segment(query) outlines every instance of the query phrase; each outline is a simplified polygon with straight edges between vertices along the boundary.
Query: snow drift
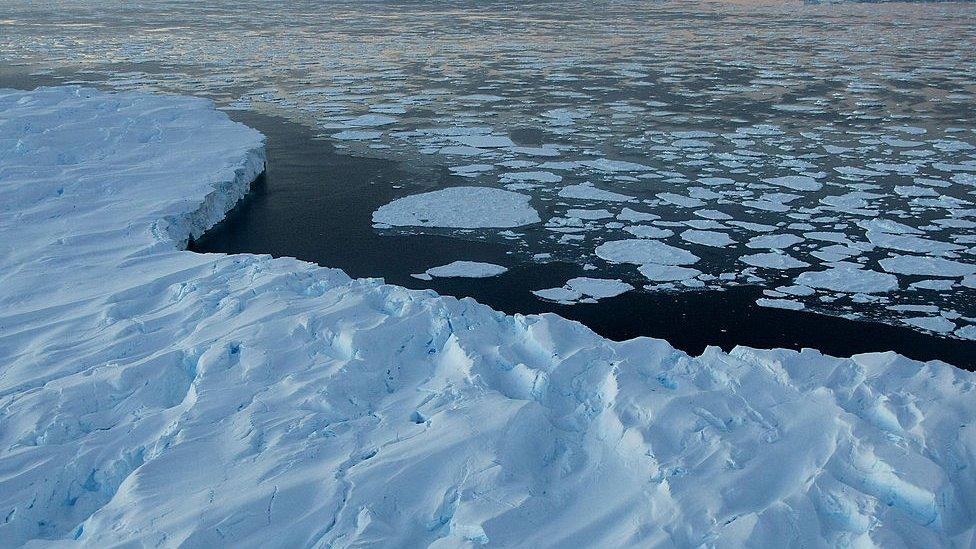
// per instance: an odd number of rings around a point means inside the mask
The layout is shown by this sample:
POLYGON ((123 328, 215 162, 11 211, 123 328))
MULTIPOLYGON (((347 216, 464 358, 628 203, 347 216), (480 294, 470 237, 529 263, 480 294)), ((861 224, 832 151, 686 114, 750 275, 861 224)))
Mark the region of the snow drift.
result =
POLYGON ((698 546, 970 546, 976 542, 976 387, 974 375, 939 362, 919 363, 889 352, 836 360, 813 351, 709 350, 696 359, 650 338, 614 343, 558 316, 506 316, 476 303, 392 286, 299 261, 252 255, 196 254, 180 250, 186 241, 219 220, 263 169, 263 141, 259 133, 232 122, 203 100, 130 94, 112 95, 80 88, 49 88, 28 92, 0 90, 0 483, 0 538, 4 545, 37 544, 104 546, 125 543, 171 546, 698 546))

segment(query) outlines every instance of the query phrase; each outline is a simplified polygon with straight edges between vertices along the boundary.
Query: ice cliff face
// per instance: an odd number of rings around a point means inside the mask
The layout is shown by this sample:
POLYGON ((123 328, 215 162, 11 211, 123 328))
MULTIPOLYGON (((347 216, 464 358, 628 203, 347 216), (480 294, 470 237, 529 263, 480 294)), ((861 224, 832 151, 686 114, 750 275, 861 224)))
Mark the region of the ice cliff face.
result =
POLYGON ((263 169, 262 136, 231 121, 202 100, 60 88, 0 92, 0 497, 0 542, 101 546, 122 543, 171 546, 465 546, 970 546, 976 542, 976 392, 974 375, 940 363, 918 363, 890 353, 835 360, 813 351, 710 350, 694 359, 655 339, 613 343, 555 315, 507 317, 479 304, 363 280, 297 260, 248 255, 200 255, 180 250, 186 239, 218 221, 263 169))

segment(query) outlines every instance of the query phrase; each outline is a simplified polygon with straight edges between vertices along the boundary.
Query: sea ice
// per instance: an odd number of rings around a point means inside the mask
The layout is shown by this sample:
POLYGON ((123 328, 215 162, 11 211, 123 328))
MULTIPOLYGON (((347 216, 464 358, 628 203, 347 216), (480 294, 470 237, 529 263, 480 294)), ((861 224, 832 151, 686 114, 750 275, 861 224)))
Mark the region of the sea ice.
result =
POLYGON ((616 202, 626 202, 635 201, 634 197, 599 189, 589 184, 584 184, 564 186, 558 193, 558 196, 565 198, 571 198, 585 200, 590 200, 616 202))
POLYGON ((941 333, 948 333, 954 331, 956 326, 953 322, 941 316, 933 316, 931 317, 915 317, 902 319, 902 322, 921 329, 941 333))
POLYGON ((799 260, 786 253, 768 252, 740 256, 739 261, 756 267, 785 270, 808 267, 809 263, 799 260))
POLYGON ((347 120, 343 123, 348 126, 357 127, 372 127, 388 125, 396 123, 397 119, 392 117, 380 114, 365 114, 349 120, 347 120))
POLYGON ((762 235, 751 238, 746 244, 747 247, 761 249, 785 249, 805 241, 805 239, 796 235, 787 233, 785 234, 762 235))
POLYGON ((882 259, 878 262, 884 270, 893 273, 907 275, 947 277, 961 277, 976 274, 976 264, 963 262, 937 257, 905 255, 897 255, 892 257, 882 259))
POLYGON ((598 257, 607 261, 617 263, 627 263, 641 265, 649 264, 668 265, 686 265, 695 263, 699 260, 697 256, 686 250, 669 245, 657 240, 639 239, 627 239, 606 242, 597 247, 595 252, 598 257))
POLYGON ((540 222, 538 214, 529 204, 530 198, 522 194, 505 190, 483 187, 454 187, 403 197, 381 207, 373 213, 373 223, 391 226, 415 226, 457 228, 510 228, 540 222))
POLYGON ((504 136, 484 135, 463 135, 450 138, 454 141, 465 147, 472 147, 478 149, 487 149, 512 147, 516 144, 509 138, 504 136))
POLYGON ((562 177, 551 172, 541 171, 532 171, 530 172, 511 172, 502 174, 501 177, 502 182, 508 182, 513 181, 524 182, 557 183, 562 181, 562 177))
POLYGON ((499 265, 488 263, 468 261, 454 261, 454 262, 441 266, 428 269, 424 272, 431 277, 452 277, 483 278, 496 276, 507 271, 507 268, 499 265))
POLYGON ((791 310, 801 310, 805 309, 805 305, 801 302, 793 300, 785 299, 763 298, 756 299, 756 304, 763 307, 784 309, 791 310))
POLYGON ((648 225, 636 225, 623 228, 625 231, 640 238, 666 238, 673 236, 674 232, 668 229, 664 229, 648 225))
POLYGON ((669 265, 662 265, 650 263, 640 266, 638 271, 649 280, 656 282, 665 282, 682 281, 697 277, 702 274, 699 270, 691 268, 669 265))
POLYGON ((786 176, 771 178, 765 178, 763 181, 770 184, 801 191, 817 191, 822 189, 823 185, 812 177, 797 175, 786 176))
POLYGON ((680 234, 682 239, 690 243, 720 248, 737 244, 734 240, 725 233, 721 232, 705 230, 687 229, 680 234))
POLYGON ((577 277, 567 281, 564 287, 533 291, 532 293, 542 299, 567 304, 585 299, 596 300, 617 296, 635 288, 631 285, 617 279, 607 279, 584 277, 577 277))
POLYGON ((345 130, 330 136, 334 139, 341 140, 350 140, 355 141, 376 139, 382 136, 383 132, 379 131, 363 130, 345 130))
POLYGON ((899 286, 897 278, 893 275, 865 269, 858 269, 851 267, 842 266, 829 268, 823 271, 809 271, 800 274, 796 279, 797 284, 814 288, 846 293, 884 293, 897 290, 899 286))

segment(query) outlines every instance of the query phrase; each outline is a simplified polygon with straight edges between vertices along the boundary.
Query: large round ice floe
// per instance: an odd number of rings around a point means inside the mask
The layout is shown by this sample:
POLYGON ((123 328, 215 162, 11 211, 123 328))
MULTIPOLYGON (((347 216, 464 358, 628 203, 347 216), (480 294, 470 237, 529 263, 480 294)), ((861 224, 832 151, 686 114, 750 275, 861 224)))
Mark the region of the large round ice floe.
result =
POLYGON ((656 240, 640 239, 624 239, 605 243, 597 247, 595 251, 597 256, 604 260, 616 263, 672 265, 685 265, 692 264, 698 261, 699 257, 686 250, 672 246, 656 240))
POLYGON ((739 260, 749 265, 762 268, 785 270, 808 267, 809 263, 799 260, 788 254, 772 252, 766 252, 741 256, 739 260))
POLYGON ((373 213, 373 223, 395 226, 412 226, 458 228, 509 228, 539 222, 540 218, 536 210, 529 205, 530 197, 513 191, 483 187, 455 187, 403 197, 381 207, 373 213))
POLYGON ((796 280, 797 284, 815 288, 846 293, 883 293, 893 291, 899 288, 897 277, 893 275, 865 269, 859 269, 854 267, 840 266, 821 271, 811 271, 800 274, 796 280))
POLYGON ((769 184, 780 186, 795 190, 804 191, 817 191, 822 189, 823 185, 812 177, 799 175, 786 176, 770 178, 764 178, 763 181, 769 184))
POLYGON ((563 287, 532 291, 536 296, 544 300, 567 304, 582 300, 590 302, 605 298, 614 297, 634 289, 632 285, 617 279, 604 279, 585 277, 577 277, 567 281, 563 287))
POLYGON ((906 275, 927 276, 960 277, 976 274, 976 264, 966 263, 938 257, 899 255, 880 260, 879 263, 883 269, 889 272, 906 275))
POLYGON ((427 269, 425 273, 431 277, 485 278, 499 275, 509 270, 505 267, 491 263, 467 261, 454 261, 454 262, 444 265, 427 269))
POLYGON ((670 282, 688 280, 696 277, 702 274, 701 271, 692 268, 668 265, 646 264, 639 267, 639 272, 648 279, 655 282, 670 282))

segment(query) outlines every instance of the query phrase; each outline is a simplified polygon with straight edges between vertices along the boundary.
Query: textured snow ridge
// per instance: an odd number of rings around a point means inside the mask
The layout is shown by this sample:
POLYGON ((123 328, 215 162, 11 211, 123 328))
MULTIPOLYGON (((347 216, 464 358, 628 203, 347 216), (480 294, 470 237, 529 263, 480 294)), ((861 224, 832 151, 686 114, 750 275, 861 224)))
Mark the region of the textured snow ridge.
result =
POLYGON ((262 137, 194 99, 107 94, 81 89, 43 89, 32 92, 0 91, 0 488, 0 539, 5 547, 28 542, 101 547, 121 543, 160 546, 603 546, 971 546, 976 507, 976 392, 973 375, 940 362, 918 363, 888 352, 838 360, 809 351, 710 350, 694 359, 658 340, 643 338, 616 344, 556 315, 510 317, 469 301, 362 280, 297 260, 251 255, 195 254, 179 250, 184 240, 218 219, 262 169, 262 137))

